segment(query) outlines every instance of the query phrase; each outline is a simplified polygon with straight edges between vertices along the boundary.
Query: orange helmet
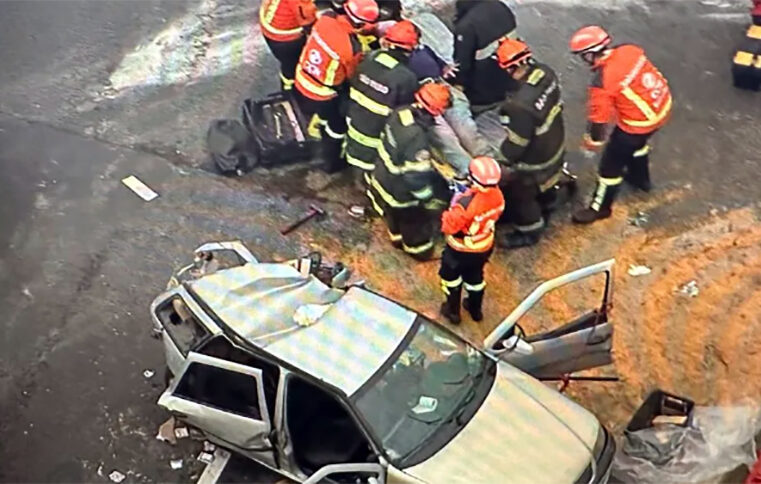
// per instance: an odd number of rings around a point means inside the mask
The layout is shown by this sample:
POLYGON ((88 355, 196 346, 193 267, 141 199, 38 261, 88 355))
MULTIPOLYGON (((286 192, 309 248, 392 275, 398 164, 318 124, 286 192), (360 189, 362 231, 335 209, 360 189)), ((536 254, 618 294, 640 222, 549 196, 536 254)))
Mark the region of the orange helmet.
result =
POLYGON ((377 22, 379 15, 379 7, 375 0, 346 0, 344 6, 344 10, 349 18, 355 26, 363 26, 367 24, 373 24, 377 22))
POLYGON ((428 112, 434 116, 441 115, 451 105, 451 94, 448 87, 442 83, 430 82, 421 86, 415 94, 415 100, 428 112))
POLYGON ((480 156, 471 160, 469 167, 469 172, 471 179, 483 186, 495 186, 500 182, 501 176, 501 168, 499 164, 494 158, 486 156, 480 156))
POLYGON ((602 27, 596 26, 587 26, 580 29, 571 37, 570 44, 570 50, 575 54, 598 53, 605 49, 612 41, 611 37, 602 27))
POLYGON ((419 45, 420 31, 417 26, 408 20, 403 20, 394 24, 387 30, 383 36, 383 39, 388 43, 406 50, 413 50, 419 45))
POLYGON ((532 57, 532 53, 527 44, 522 41, 507 38, 502 40, 497 50, 497 58, 499 66, 503 69, 510 69, 527 63, 532 57))

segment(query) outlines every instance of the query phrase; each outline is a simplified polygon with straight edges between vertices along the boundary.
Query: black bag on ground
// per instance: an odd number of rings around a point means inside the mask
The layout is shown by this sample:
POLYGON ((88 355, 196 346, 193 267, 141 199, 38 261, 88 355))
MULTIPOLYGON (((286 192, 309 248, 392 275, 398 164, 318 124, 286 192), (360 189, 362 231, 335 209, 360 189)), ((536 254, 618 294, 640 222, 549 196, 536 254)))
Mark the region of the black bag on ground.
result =
POLYGON ((279 91, 259 100, 248 99, 244 101, 242 108, 243 123, 250 133, 256 146, 259 157, 259 162, 262 166, 269 167, 292 162, 307 161, 316 156, 319 141, 308 136, 307 129, 309 120, 303 115, 297 105, 288 94, 279 91))
POLYGON ((212 121, 207 133, 207 148, 216 167, 221 174, 228 175, 241 175, 250 171, 258 164, 258 157, 257 148, 249 132, 243 124, 236 120, 223 119, 212 121))
POLYGON ((740 88, 758 91, 761 87, 761 26, 752 25, 748 30, 745 37, 738 47, 734 55, 732 67, 732 73, 734 86, 740 88))

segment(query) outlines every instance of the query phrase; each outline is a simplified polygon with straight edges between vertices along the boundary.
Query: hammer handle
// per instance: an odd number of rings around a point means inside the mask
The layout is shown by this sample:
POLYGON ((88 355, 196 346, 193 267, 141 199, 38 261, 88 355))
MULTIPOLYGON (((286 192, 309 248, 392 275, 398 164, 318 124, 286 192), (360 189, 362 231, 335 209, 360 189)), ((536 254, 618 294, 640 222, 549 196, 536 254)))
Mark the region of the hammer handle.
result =
POLYGON ((318 213, 316 210, 312 209, 309 213, 287 227, 281 231, 281 235, 286 235, 293 231, 299 227, 306 222, 315 217, 318 213))

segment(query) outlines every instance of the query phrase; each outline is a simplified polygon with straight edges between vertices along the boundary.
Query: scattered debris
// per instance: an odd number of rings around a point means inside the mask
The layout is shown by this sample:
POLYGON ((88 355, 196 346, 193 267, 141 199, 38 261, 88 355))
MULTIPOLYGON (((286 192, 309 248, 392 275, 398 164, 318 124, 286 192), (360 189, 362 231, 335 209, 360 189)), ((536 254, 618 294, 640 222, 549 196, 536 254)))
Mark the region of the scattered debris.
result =
POLYGON ((208 441, 204 441, 203 446, 204 453, 205 452, 213 453, 216 449, 216 445, 208 441))
POLYGON ((638 211, 634 217, 629 217, 628 221, 630 225, 638 227, 642 227, 646 225, 649 221, 649 216, 646 212, 638 211))
POLYGON ((22 290, 22 294, 30 299, 34 299, 33 295, 27 287, 24 287, 22 290))
POLYGON ((627 272, 631 276, 636 277, 646 275, 652 272, 650 268, 644 265, 640 265, 630 264, 627 272))
POLYGON ((191 439, 200 441, 205 440, 206 436, 203 433, 203 432, 195 428, 191 428, 189 429, 190 437, 191 439))
POLYGON ((160 441, 168 442, 172 445, 175 445, 177 440, 174 431, 175 421, 175 417, 171 417, 166 421, 160 425, 157 432, 156 439, 160 441))
POLYGON ((155 375, 155 371, 154 371, 150 369, 146 369, 143 373, 144 378, 149 379, 151 378, 155 375))
POLYGON ((364 206, 358 205, 354 205, 350 207, 349 212, 350 215, 355 218, 360 218, 364 217, 366 212, 366 208, 364 206))
POLYGON ((103 465, 101 464, 100 463, 96 471, 99 476, 103 476, 103 465))
POLYGON ((212 453, 203 451, 205 452, 201 452, 197 457, 197 460, 204 463, 208 465, 212 463, 214 459, 214 455, 212 453))
POLYGON ((173 470, 177 470, 182 469, 183 465, 183 459, 175 459, 170 461, 170 466, 173 470))
POLYGON ((158 197, 159 195, 144 183, 137 178, 133 175, 131 175, 121 180, 123 184, 129 188, 140 197, 147 202, 151 201, 158 197))
POLYGON ((177 439, 181 439, 189 437, 189 432, 187 427, 181 427, 174 429, 174 434, 177 439))
POLYGON ((109 475, 109 479, 113 482, 118 484, 122 482, 126 477, 126 475, 122 473, 117 470, 113 470, 109 475))
POLYGON ((679 292, 692 298, 698 297, 700 291, 695 280, 692 280, 680 288, 679 292))

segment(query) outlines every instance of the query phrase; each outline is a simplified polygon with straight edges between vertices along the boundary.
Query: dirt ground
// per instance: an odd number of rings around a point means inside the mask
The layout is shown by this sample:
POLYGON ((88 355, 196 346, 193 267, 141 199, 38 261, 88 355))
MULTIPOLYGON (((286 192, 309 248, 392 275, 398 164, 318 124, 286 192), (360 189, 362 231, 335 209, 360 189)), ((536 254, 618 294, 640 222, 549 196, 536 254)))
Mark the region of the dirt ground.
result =
MULTIPOLYGON (((614 323, 614 365, 589 374, 618 375, 619 383, 572 383, 567 393, 598 415, 609 428, 620 432, 644 397, 656 387, 692 399, 699 405, 727 405, 749 398, 761 403, 761 355, 756 348, 761 341, 761 225, 754 208, 718 210, 683 222, 633 224, 634 215, 655 213, 692 195, 690 185, 656 191, 652 196, 625 192, 611 219, 584 228, 569 224, 567 207, 555 216, 547 235, 537 248, 512 251, 498 250, 487 267, 486 320, 478 324, 465 317, 458 331, 477 344, 540 282, 610 257, 616 258, 612 319, 614 323), (650 274, 635 277, 626 273, 630 265, 643 265, 652 269, 650 274), (699 292, 694 298, 680 290, 694 280, 699 292)), ((437 320, 441 297, 437 275, 438 261, 415 263, 397 251, 390 251, 383 223, 378 219, 360 222, 367 230, 365 238, 345 240, 324 237, 325 226, 308 229, 300 233, 301 242, 351 266, 370 287, 410 306, 437 320)), ((602 278, 552 292, 519 322, 528 333, 550 329, 600 304, 602 292, 602 278)), ((362 200, 341 189, 319 188, 327 199, 362 200)), ((319 186, 320 177, 312 174, 312 186, 319 186)), ((333 218, 343 218, 344 214, 333 214, 333 218)))

